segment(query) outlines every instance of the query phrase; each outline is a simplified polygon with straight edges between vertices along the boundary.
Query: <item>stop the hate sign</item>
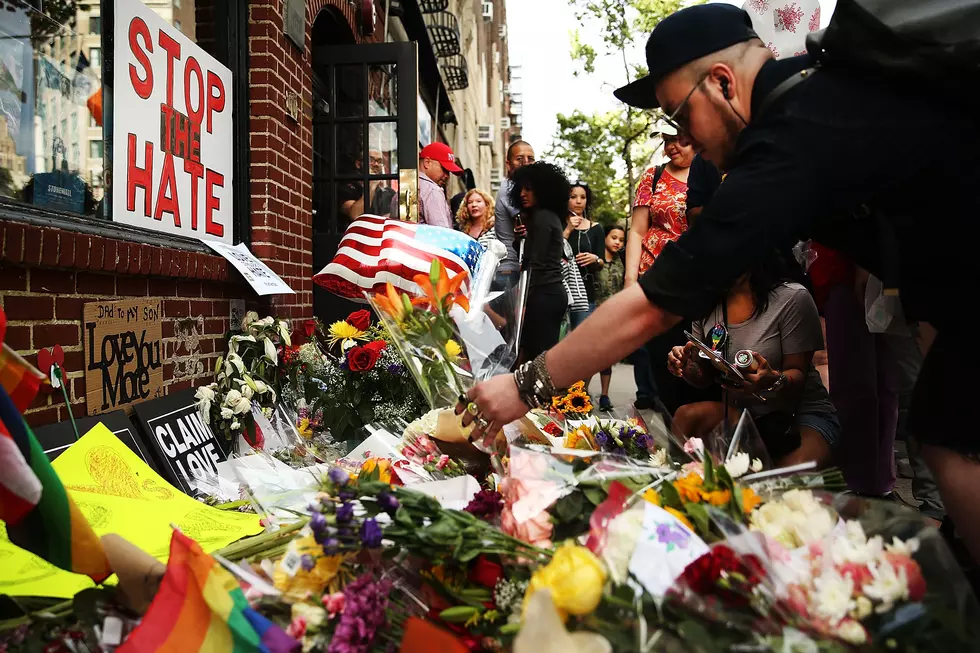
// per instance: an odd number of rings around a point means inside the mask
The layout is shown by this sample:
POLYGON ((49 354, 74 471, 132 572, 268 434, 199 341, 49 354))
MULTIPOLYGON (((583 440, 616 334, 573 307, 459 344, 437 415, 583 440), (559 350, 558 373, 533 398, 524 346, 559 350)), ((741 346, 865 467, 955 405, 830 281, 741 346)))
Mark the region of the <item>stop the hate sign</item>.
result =
POLYGON ((139 0, 115 0, 113 126, 113 220, 158 231, 232 243, 232 190, 233 176, 231 72, 139 0))

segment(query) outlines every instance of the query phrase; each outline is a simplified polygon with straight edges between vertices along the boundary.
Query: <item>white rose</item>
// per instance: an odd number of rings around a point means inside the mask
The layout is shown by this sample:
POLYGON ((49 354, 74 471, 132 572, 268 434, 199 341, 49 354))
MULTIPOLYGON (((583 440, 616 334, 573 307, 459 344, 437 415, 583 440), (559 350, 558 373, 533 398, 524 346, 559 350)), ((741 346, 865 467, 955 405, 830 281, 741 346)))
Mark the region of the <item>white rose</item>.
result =
POLYGON ((236 430, 242 427, 239 421, 235 420, 231 423, 230 427, 231 429, 236 430))
POLYGON ((231 407, 236 414, 242 414, 251 411, 251 401, 243 396, 237 403, 231 406, 231 407))
POLYGON ((226 406, 222 406, 220 410, 220 415, 223 420, 228 420, 232 418, 234 414, 231 408, 226 406))
POLYGON ((246 383, 242 381, 240 391, 242 396, 247 400, 251 400, 254 394, 252 388, 246 383))
POLYGON ((195 398, 200 401, 205 400, 210 403, 214 401, 216 397, 214 390, 212 386, 202 386, 198 387, 195 393, 195 398))
POLYGON ((250 325, 258 320, 258 316, 257 312, 253 311, 248 311, 244 317, 242 321, 242 331, 247 331, 250 325))
POLYGON ((242 395, 240 391, 232 389, 227 392, 224 398, 224 405, 231 407, 234 407, 237 403, 241 401, 242 395))

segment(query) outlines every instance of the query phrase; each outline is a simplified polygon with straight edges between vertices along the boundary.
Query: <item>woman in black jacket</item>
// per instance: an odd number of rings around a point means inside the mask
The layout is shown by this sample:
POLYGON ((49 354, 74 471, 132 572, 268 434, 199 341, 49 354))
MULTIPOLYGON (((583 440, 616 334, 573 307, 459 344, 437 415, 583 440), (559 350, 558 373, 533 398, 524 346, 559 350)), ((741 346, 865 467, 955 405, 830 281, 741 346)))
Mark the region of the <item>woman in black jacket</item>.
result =
POLYGON ((521 340, 520 361, 531 360, 557 343, 568 300, 562 280, 561 263, 563 248, 564 215, 567 211, 570 184, 560 167, 544 162, 538 162, 515 170, 511 179, 512 186, 509 198, 512 206, 521 206, 521 219, 527 232, 521 269, 529 272, 528 291, 521 340))

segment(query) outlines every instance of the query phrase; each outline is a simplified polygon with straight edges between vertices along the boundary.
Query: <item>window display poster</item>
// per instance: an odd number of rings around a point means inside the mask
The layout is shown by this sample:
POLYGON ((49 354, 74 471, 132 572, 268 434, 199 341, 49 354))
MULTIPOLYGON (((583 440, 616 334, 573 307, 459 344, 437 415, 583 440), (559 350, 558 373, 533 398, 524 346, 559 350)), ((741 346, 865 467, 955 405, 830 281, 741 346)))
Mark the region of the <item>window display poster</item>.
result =
POLYGON ((114 183, 113 220, 167 233, 232 243, 233 181, 232 93, 232 72, 138 0, 114 0, 115 13, 114 30, 115 83, 113 105, 114 134, 113 159, 114 183))

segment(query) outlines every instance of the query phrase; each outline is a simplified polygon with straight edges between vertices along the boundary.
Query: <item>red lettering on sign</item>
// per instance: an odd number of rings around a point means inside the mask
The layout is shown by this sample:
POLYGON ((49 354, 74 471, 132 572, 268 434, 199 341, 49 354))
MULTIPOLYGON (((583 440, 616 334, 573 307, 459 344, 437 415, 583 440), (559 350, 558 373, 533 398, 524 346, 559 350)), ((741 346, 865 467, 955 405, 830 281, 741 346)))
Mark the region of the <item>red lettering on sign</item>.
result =
POLYGON ((151 193, 153 158, 153 143, 148 141, 145 145, 145 168, 139 168, 136 164, 136 134, 129 133, 127 139, 127 175, 126 179, 127 199, 127 210, 133 213, 136 209, 135 196, 137 187, 144 190, 144 216, 148 218, 151 214, 151 193))
POLYGON ((224 175, 211 169, 207 169, 205 178, 206 194, 205 228, 207 233, 214 236, 222 237, 224 233, 224 226, 218 223, 213 220, 213 211, 220 209, 220 199, 214 196, 214 187, 224 188, 224 175))
POLYGON ((184 169, 190 176, 191 222, 191 226, 194 231, 197 231, 198 205, 198 185, 200 180, 204 174, 204 169, 203 165, 197 162, 185 160, 184 169))
POLYGON ((185 106, 187 114, 193 122, 200 124, 203 119, 205 101, 204 100, 204 78, 200 66, 194 57, 190 56, 186 62, 184 72, 184 84, 185 106), (194 92, 192 96, 192 91, 191 76, 195 72, 197 79, 197 83, 193 88, 194 92), (196 99, 196 110, 193 106, 192 99, 196 99))
POLYGON ((159 31, 159 41, 160 45, 167 53, 167 95, 166 104, 173 106, 174 68, 174 61, 180 59, 180 44, 162 30, 159 31))
POLYGON ((165 104, 161 104, 161 118, 160 137, 161 149, 165 152, 172 152, 174 140, 173 127, 173 108, 165 104))
POLYGON ((213 113, 223 111, 225 107, 225 92, 223 84, 220 78, 214 73, 210 71, 207 73, 208 87, 207 133, 213 133, 212 124, 213 113))
POLYGON ((144 99, 148 99, 152 93, 153 83, 153 72, 147 52, 153 53, 153 46, 149 30, 144 21, 139 18, 134 18, 131 22, 129 32, 129 45, 134 57, 142 67, 142 76, 133 63, 129 67, 129 73, 132 85, 137 94, 144 99), (137 38, 142 36, 142 46, 137 38))
POLYGON ((166 212, 172 214, 174 221, 174 225, 179 228, 181 224, 179 212, 179 203, 177 200, 177 194, 173 158, 173 154, 167 153, 164 157, 164 161, 158 193, 156 208, 153 218, 158 221, 162 220, 162 214, 166 212))

